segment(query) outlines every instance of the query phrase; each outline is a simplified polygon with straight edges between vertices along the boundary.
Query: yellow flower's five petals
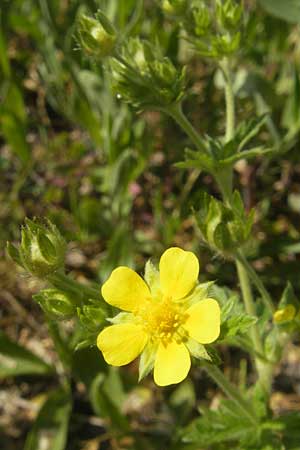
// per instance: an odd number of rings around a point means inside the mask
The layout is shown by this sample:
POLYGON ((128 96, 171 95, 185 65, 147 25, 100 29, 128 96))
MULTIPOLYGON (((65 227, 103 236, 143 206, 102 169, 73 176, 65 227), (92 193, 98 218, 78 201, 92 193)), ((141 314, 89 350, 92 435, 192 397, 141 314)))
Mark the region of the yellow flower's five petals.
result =
POLYGON ((145 300, 151 296, 150 291, 147 285, 141 277, 136 272, 129 268, 121 266, 115 269, 111 274, 107 281, 103 284, 101 292, 106 302, 123 310, 132 312, 136 311, 145 300))
POLYGON ((193 305, 187 309, 186 313, 188 317, 183 326, 192 338, 202 344, 208 344, 214 342, 218 337, 220 333, 220 308, 218 303, 216 300, 208 298, 193 305))
POLYGON ((178 383, 185 379, 190 369, 191 363, 189 352, 183 343, 178 344, 174 341, 172 341, 166 345, 160 343, 158 349, 154 365, 154 380, 157 385, 162 386, 178 383))
POLYGON ((172 247, 164 252, 160 260, 159 268, 160 270, 160 280, 162 292, 166 295, 172 297, 175 301, 184 297, 195 287, 198 278, 199 270, 199 263, 197 257, 191 252, 185 251, 177 247, 172 247))
POLYGON ((106 362, 114 366, 122 366, 128 364, 140 355, 146 345, 148 338, 142 327, 132 323, 125 324, 119 324, 110 326, 101 331, 97 339, 97 345, 103 355, 106 362))

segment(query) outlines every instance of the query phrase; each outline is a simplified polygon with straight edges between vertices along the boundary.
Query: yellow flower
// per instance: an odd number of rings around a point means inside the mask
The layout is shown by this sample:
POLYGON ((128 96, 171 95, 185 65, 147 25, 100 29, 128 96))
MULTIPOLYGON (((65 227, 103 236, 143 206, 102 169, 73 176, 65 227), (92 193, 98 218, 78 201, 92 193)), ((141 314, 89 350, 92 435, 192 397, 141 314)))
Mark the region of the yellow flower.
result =
POLYGON ((296 309, 294 305, 293 304, 289 304, 283 308, 276 311, 273 316, 274 322, 279 324, 285 322, 290 321, 294 319, 296 314, 296 309))
POLYGON ((150 275, 146 276, 148 284, 135 272, 131 269, 126 267, 119 267, 114 270, 102 288, 102 294, 106 302, 125 311, 112 320, 115 324, 108 327, 101 331, 97 340, 97 346, 101 351, 107 363, 116 366, 127 365, 142 353, 142 359, 150 355, 154 363, 154 380, 160 387, 181 382, 188 374, 191 363, 189 349, 195 348, 195 344, 210 344, 218 338, 220 331, 220 309, 216 300, 209 298, 197 300, 196 291, 199 269, 199 263, 197 258, 193 253, 174 247, 165 251, 160 260, 159 267, 159 272, 152 267, 150 275))

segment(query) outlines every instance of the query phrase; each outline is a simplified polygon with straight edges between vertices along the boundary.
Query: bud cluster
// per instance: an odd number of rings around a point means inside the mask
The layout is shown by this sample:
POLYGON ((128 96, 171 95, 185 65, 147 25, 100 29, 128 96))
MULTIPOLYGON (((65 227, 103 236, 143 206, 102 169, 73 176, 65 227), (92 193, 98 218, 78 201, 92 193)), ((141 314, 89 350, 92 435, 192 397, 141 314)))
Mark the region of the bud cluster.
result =
POLYGON ((193 46, 197 52, 204 56, 217 58, 221 58, 235 53, 239 50, 241 38, 241 32, 243 28, 243 9, 242 5, 234 0, 215 0, 214 2, 202 0, 193 0, 190 2, 186 2, 178 0, 167 0, 162 2, 162 8, 166 13, 180 16, 181 22, 186 34, 186 38, 193 46))
POLYGON ((80 47, 87 55, 96 59, 100 59, 112 55, 116 44, 117 36, 115 29, 111 23, 101 11, 97 11, 95 18, 82 14, 79 16, 77 26, 77 39, 80 47))
POLYGON ((177 70, 169 58, 161 56, 157 50, 148 42, 135 38, 131 38, 122 46, 120 56, 112 60, 111 64, 112 70, 114 87, 119 96, 136 107, 141 108, 147 107, 162 108, 180 101, 184 94, 185 82, 185 69, 177 70))

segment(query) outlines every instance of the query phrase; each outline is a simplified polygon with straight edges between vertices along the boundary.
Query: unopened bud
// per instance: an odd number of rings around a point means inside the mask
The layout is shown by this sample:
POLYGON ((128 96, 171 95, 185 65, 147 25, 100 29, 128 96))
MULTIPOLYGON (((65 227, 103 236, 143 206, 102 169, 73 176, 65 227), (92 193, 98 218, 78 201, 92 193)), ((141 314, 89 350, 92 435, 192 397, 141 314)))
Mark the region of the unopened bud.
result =
POLYGON ((25 224, 21 232, 21 243, 19 248, 13 247, 11 245, 8 247, 9 253, 17 263, 21 264, 28 272, 37 277, 45 277, 63 268, 66 248, 66 243, 55 225, 48 221, 43 222, 33 221, 26 219, 25 224))
POLYGON ((79 303, 79 300, 75 298, 75 296, 60 290, 56 289, 46 289, 41 291, 37 294, 33 296, 34 299, 41 307, 48 316, 54 319, 60 320, 69 319, 76 314, 76 309, 79 303))
POLYGON ((294 305, 293 304, 289 304, 283 308, 278 310, 274 313, 273 318, 275 323, 279 324, 290 321, 294 319, 296 315, 296 309, 294 305))
POLYGON ((100 10, 94 19, 82 13, 78 21, 78 37, 79 43, 83 50, 90 56, 101 58, 112 55, 116 40, 116 34, 113 26, 100 10))

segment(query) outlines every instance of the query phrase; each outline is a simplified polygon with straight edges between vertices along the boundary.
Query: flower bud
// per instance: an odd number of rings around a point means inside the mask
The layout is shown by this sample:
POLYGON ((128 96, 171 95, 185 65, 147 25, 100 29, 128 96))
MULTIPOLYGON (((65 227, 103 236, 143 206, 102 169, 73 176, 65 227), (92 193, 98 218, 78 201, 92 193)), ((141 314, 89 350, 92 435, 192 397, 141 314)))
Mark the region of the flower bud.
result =
POLYGON ((114 27, 101 11, 98 11, 95 19, 84 14, 81 14, 78 20, 78 26, 77 30, 78 40, 81 47, 89 56, 100 58, 106 57, 112 55, 116 41, 116 33, 114 27))
POLYGON ((237 30, 241 24, 242 17, 243 13, 243 10, 241 6, 231 0, 223 1, 219 0, 217 1, 216 16, 217 20, 220 26, 226 30, 233 31, 237 30))
POLYGON ((283 308, 278 310, 274 313, 273 318, 275 323, 279 324, 290 321, 294 319, 296 315, 296 309, 294 305, 293 304, 289 304, 283 308))
POLYGON ((175 15, 180 15, 184 13, 186 9, 187 4, 187 0, 163 0, 162 3, 162 8, 165 13, 175 15))
POLYGON ((37 294, 33 296, 34 300, 38 303, 47 315, 54 319, 61 320, 69 319, 76 314, 76 309, 79 303, 79 300, 75 298, 75 296, 60 290, 56 289, 46 289, 41 291, 37 294))
POLYGON ((192 19, 194 31, 194 34, 199 37, 205 36, 208 32, 211 25, 211 18, 209 10, 206 7, 202 6, 203 7, 194 8, 192 11, 192 19))
POLYGON ((106 319, 106 315, 102 308, 99 307, 99 304, 91 303, 91 305, 85 305, 80 308, 77 308, 77 312, 79 319, 81 323, 88 331, 93 332, 99 331, 99 329, 103 327, 106 319))
MULTIPOLYGON (((45 277, 55 272, 63 267, 66 248, 66 244, 63 238, 54 224, 49 221, 45 221, 45 223, 25 219, 25 225, 21 232, 21 243, 18 252, 19 260, 22 266, 31 274, 38 277, 45 277)), ((14 248, 14 252, 16 253, 18 249, 14 248)))
POLYGON ((161 55, 153 45, 148 42, 137 39, 130 39, 124 45, 122 49, 122 59, 113 59, 111 62, 112 73, 114 82, 114 88, 119 96, 136 107, 142 109, 146 107, 164 107, 177 102, 181 99, 185 92, 185 86, 186 82, 185 69, 177 70, 169 59, 161 55))

